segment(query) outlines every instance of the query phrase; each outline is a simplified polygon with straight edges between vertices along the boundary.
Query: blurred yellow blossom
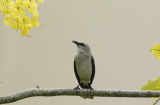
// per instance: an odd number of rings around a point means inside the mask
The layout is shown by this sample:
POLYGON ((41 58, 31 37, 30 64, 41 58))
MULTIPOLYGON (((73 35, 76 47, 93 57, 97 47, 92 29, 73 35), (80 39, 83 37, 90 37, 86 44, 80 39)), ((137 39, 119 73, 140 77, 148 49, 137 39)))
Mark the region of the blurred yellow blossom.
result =
POLYGON ((18 27, 18 21, 14 21, 16 22, 12 22, 12 29, 17 29, 18 27))
POLYGON ((27 29, 23 29, 21 33, 22 36, 27 36, 29 32, 29 30, 27 29))
POLYGON ((12 27, 12 29, 17 29, 22 31, 21 34, 23 36, 27 36, 29 32, 29 29, 31 29, 35 26, 39 27, 40 25, 40 24, 37 19, 38 19, 39 15, 37 10, 38 6, 37 2, 38 3, 42 3, 45 1, 43 0, 0 0, 0 9, 2 12, 4 16, 5 14, 4 23, 6 25, 11 25, 12 27), (25 10, 28 9, 29 11, 29 13, 31 13, 33 17, 31 18, 30 18, 27 16, 25 10))
POLYGON ((45 1, 43 0, 37 0, 38 3, 43 3, 45 1))

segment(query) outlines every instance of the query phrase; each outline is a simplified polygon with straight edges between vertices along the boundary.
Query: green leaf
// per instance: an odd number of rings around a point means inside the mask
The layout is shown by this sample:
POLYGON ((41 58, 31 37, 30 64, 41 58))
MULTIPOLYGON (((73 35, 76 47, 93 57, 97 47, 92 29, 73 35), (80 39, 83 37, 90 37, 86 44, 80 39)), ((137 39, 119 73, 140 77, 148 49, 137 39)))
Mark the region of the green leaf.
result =
POLYGON ((153 46, 150 51, 154 54, 156 58, 158 58, 160 61, 160 44, 153 46))
POLYGON ((142 87, 141 90, 160 90, 160 77, 158 77, 152 80, 149 80, 147 84, 142 87))
POLYGON ((159 98, 152 104, 155 105, 159 102, 157 101, 160 101, 160 98, 159 98))

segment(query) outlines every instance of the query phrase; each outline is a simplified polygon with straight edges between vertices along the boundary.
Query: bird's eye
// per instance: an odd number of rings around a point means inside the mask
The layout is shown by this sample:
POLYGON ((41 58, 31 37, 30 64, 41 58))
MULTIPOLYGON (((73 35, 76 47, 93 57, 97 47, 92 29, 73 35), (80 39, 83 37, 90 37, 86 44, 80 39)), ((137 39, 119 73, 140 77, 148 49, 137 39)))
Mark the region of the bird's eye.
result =
POLYGON ((83 47, 87 46, 83 43, 81 43, 79 44, 83 47))

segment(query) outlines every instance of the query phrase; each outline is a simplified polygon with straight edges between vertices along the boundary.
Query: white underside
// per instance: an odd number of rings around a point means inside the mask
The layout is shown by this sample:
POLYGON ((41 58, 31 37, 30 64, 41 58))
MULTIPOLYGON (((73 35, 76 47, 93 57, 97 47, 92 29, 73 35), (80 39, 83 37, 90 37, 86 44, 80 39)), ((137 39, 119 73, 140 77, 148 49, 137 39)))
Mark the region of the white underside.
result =
POLYGON ((84 84, 84 85, 88 85, 89 82, 90 84, 90 80, 92 73, 92 68, 91 61, 91 57, 81 56, 76 56, 75 59, 76 63, 76 67, 78 75, 80 79, 80 82, 84 84))

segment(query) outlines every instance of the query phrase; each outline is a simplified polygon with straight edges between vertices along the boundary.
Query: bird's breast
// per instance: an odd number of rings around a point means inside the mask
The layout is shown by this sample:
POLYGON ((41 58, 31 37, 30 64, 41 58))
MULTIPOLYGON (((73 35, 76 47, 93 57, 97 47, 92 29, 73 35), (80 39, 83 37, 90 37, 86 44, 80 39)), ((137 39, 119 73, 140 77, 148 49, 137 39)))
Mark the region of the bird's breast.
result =
POLYGON ((85 85, 86 84, 87 86, 89 82, 90 84, 90 79, 92 74, 92 70, 91 61, 91 57, 82 56, 78 56, 75 58, 76 64, 77 72, 81 82, 85 85))

